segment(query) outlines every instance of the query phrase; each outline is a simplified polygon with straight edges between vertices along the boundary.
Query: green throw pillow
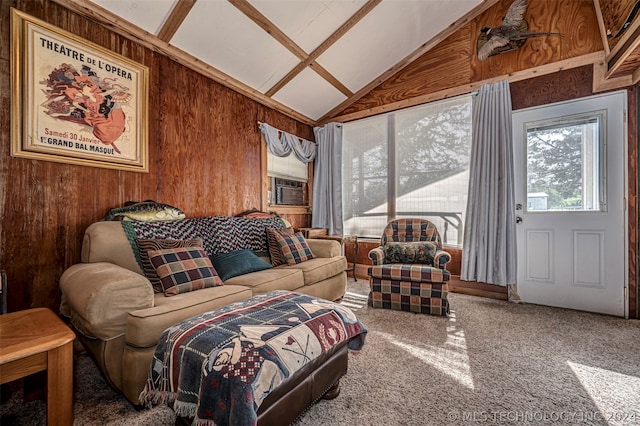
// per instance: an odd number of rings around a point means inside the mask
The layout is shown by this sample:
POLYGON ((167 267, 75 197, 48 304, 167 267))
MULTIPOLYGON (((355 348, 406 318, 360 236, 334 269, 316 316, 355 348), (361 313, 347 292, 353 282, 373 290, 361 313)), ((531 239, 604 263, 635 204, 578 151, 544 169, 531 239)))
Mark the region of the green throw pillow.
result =
POLYGON ((418 242, 387 242, 384 246, 384 263, 390 263, 423 264, 434 265, 434 257, 436 253, 437 246, 434 242, 426 241, 422 241, 418 242))
POLYGON ((219 276, 224 281, 236 276, 271 268, 272 266, 259 258, 252 250, 245 249, 235 251, 226 253, 220 253, 209 257, 219 276))

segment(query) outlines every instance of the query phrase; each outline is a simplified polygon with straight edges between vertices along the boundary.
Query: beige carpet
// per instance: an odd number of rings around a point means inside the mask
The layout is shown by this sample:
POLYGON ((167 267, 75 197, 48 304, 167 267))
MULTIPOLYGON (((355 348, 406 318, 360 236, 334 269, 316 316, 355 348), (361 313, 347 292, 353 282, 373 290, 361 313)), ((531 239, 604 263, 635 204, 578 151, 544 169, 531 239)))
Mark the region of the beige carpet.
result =
MULTIPOLYGON (((588 424, 631 425, 640 424, 640 321, 629 321, 606 316, 531 305, 523 305, 457 294, 451 294, 452 316, 443 318, 366 307, 367 282, 350 280, 348 292, 342 303, 350 306, 369 330, 366 343, 360 354, 350 356, 349 372, 342 380, 342 393, 334 400, 317 402, 297 421, 295 425, 433 425, 482 423, 519 424, 588 424)), ((138 412, 123 398, 108 388, 92 362, 85 354, 75 356, 75 425, 173 425, 176 418, 166 406, 138 412)), ((44 424, 45 404, 41 401, 22 404, 19 390, 0 406, 0 425, 27 425, 44 424)))

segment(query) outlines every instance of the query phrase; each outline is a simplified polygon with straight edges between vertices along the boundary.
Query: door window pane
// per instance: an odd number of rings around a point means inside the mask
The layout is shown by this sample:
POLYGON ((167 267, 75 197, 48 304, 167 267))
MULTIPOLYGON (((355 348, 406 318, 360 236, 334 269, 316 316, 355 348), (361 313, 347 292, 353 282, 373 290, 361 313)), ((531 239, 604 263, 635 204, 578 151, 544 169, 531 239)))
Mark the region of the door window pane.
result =
POLYGON ((562 118, 558 120, 526 124, 527 156, 527 212, 552 211, 604 211, 606 207, 604 189, 605 174, 604 165, 605 146, 604 137, 604 111, 562 118))

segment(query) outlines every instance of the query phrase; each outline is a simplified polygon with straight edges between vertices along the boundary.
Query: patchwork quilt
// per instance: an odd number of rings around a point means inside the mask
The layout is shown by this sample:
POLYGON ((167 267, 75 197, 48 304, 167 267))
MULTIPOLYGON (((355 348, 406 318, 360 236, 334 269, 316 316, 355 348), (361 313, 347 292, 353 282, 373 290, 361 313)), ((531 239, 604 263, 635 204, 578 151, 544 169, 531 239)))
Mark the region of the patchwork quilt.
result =
POLYGON ((156 349, 145 388, 140 397, 140 402, 147 406, 164 403, 172 406, 178 416, 192 418, 195 425, 256 425, 257 411, 262 402, 280 383, 320 355, 346 340, 349 350, 357 352, 363 347, 367 330, 349 308, 325 300, 287 291, 273 291, 190 318, 164 331, 156 349))

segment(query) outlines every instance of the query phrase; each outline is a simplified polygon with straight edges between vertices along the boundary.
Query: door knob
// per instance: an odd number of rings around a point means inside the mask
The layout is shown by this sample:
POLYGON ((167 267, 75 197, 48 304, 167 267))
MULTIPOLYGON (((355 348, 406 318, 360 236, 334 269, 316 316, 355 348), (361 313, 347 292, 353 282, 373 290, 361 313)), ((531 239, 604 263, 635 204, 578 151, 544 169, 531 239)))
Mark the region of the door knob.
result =
POLYGON ((522 222, 524 220, 519 216, 517 216, 516 219, 516 223, 518 223, 518 224, 522 222))

